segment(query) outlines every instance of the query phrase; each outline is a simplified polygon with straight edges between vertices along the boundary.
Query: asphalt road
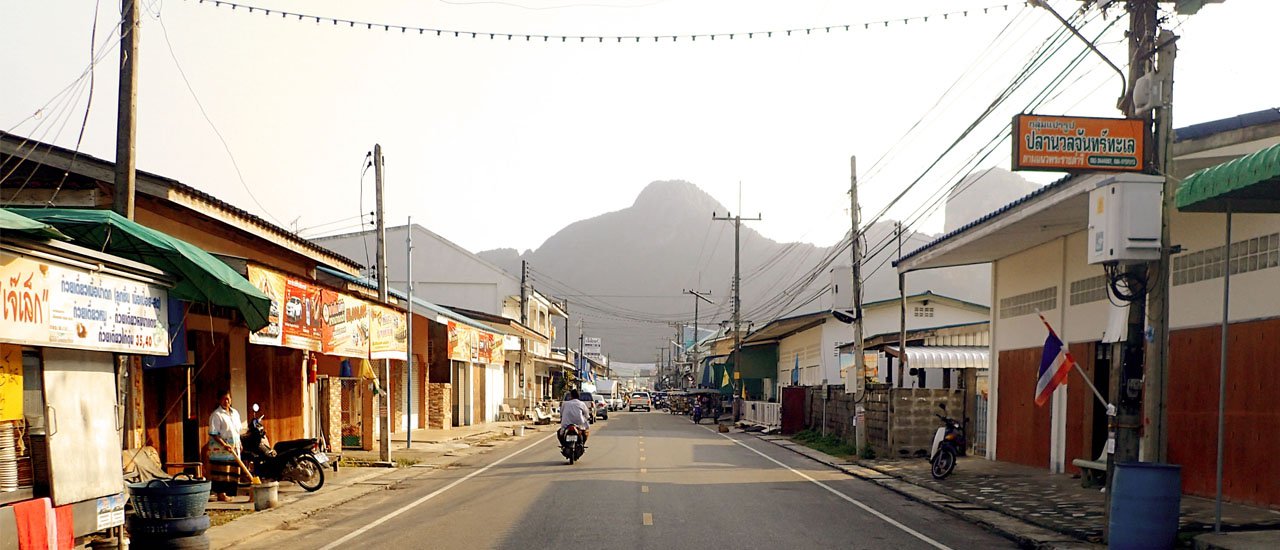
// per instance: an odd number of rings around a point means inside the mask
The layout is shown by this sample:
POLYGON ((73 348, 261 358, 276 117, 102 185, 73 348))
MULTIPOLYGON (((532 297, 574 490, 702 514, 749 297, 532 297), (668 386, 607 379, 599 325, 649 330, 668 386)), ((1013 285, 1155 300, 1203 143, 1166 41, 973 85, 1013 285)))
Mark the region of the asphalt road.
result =
POLYGON ((594 427, 584 458, 572 467, 560 455, 553 436, 542 431, 497 452, 474 456, 454 468, 431 472, 317 515, 304 522, 251 539, 236 548, 306 549, 321 548, 597 548, 727 548, 1016 548, 1008 540, 875 485, 848 476, 747 434, 721 435, 684 417, 659 413, 618 413, 594 427))

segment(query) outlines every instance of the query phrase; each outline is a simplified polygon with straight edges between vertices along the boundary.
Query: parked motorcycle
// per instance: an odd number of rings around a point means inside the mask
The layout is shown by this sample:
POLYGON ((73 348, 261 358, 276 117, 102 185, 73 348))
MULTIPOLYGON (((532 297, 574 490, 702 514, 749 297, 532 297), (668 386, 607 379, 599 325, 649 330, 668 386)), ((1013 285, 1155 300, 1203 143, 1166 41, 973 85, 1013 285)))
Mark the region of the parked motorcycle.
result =
POLYGON ((563 456, 568 459, 570 464, 574 464, 582 456, 585 451, 581 430, 576 425, 570 425, 564 429, 561 451, 563 456))
POLYGON ((259 407, 256 403, 251 407, 254 413, 249 423, 247 433, 242 439, 243 448, 242 455, 244 461, 250 465, 255 475, 265 480, 284 481, 294 482, 307 491, 312 492, 321 488, 324 482, 324 466, 329 460, 327 455, 320 450, 320 440, 311 438, 282 441, 271 446, 262 423, 262 416, 258 415, 259 407))
MULTIPOLYGON (((963 429, 957 420, 935 413, 938 418, 943 421, 943 426, 938 428, 935 433, 930 452, 931 472, 932 478, 940 480, 946 478, 954 471, 958 457, 965 454, 966 443, 963 429)), ((945 403, 938 406, 945 412, 946 410, 945 403)))

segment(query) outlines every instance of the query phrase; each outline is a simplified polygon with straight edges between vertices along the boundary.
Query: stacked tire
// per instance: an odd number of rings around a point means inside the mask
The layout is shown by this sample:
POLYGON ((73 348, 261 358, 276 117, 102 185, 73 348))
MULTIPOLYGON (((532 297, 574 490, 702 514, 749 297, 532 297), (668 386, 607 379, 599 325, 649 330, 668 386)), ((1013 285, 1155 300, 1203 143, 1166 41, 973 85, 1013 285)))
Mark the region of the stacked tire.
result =
POLYGON ((146 483, 130 484, 129 489, 134 512, 126 521, 126 527, 133 545, 142 548, 204 550, 210 548, 210 543, 205 533, 211 525, 210 519, 205 510, 211 488, 210 481, 196 478, 178 479, 167 480, 155 479, 146 483))

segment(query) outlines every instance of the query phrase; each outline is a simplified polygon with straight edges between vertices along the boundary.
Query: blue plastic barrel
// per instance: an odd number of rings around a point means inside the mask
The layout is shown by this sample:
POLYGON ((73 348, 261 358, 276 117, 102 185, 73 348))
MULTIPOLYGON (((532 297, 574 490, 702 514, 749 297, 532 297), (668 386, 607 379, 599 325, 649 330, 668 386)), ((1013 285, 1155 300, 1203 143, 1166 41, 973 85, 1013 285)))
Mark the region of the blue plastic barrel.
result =
POLYGON ((1135 462, 1115 464, 1110 505, 1109 536, 1109 547, 1113 549, 1167 549, 1174 547, 1179 523, 1180 501, 1180 465, 1135 462))

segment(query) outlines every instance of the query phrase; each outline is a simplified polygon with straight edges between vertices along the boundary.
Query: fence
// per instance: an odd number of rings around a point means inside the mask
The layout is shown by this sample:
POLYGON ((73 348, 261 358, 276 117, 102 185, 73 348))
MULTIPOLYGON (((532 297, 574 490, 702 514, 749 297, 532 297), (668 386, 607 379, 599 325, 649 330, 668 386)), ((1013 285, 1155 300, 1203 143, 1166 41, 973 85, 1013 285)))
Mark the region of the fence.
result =
POLYGON ((750 423, 767 427, 780 427, 781 423, 780 408, 780 404, 760 401, 747 401, 743 403, 743 421, 750 423))

